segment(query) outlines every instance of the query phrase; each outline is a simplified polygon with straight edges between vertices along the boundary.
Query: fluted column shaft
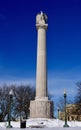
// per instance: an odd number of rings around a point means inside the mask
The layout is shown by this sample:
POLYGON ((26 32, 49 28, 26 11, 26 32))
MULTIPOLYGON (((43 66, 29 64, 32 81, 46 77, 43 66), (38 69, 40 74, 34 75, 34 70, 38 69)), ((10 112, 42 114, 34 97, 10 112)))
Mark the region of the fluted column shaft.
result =
POLYGON ((41 25, 38 24, 36 25, 38 33, 38 38, 37 36, 38 39, 37 40, 38 44, 37 49, 37 63, 36 78, 36 99, 40 99, 38 98, 42 99, 47 97, 47 74, 46 59, 46 30, 48 25, 47 24, 41 25))

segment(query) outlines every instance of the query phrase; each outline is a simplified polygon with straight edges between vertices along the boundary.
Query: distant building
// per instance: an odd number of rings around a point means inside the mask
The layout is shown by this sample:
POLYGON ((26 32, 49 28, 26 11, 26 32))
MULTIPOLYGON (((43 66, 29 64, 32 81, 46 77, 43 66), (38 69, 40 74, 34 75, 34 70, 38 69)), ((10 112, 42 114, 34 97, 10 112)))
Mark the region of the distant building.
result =
MULTIPOLYGON (((73 121, 78 120, 76 121, 81 121, 81 113, 79 107, 78 109, 78 105, 74 104, 70 104, 66 106, 66 110, 67 118, 68 121, 73 121)), ((65 120, 65 112, 63 111, 59 111, 59 119, 61 120, 65 120)))

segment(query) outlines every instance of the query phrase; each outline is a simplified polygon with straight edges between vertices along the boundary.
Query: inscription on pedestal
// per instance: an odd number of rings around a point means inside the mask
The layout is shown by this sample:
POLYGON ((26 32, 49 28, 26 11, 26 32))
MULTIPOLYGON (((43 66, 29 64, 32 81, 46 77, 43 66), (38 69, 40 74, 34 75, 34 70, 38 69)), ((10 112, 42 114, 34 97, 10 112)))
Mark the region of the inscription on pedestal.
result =
POLYGON ((32 112, 30 113, 30 117, 35 118, 53 118, 53 102, 48 100, 49 101, 38 101, 34 100, 36 101, 31 101, 30 108, 32 112))

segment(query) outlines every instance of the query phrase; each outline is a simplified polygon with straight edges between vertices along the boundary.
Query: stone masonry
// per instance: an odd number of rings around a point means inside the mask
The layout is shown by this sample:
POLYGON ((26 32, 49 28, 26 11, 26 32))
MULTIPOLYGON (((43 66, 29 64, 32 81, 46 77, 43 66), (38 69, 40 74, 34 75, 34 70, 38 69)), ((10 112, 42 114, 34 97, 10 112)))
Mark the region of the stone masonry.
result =
POLYGON ((46 59, 46 32, 48 25, 46 22, 47 22, 47 15, 42 12, 38 14, 37 13, 36 20, 36 26, 38 34, 37 39, 37 46, 38 44, 37 51, 37 62, 36 77, 36 95, 35 100, 30 102, 30 118, 52 118, 53 116, 53 102, 49 100, 48 101, 47 85, 47 74, 46 59))

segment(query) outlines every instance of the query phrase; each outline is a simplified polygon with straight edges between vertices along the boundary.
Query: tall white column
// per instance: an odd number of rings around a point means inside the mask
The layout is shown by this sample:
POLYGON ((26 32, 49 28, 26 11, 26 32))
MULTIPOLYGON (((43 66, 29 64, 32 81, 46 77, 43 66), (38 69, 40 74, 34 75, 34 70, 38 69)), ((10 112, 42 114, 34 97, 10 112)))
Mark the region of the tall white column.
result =
POLYGON ((42 99, 46 99, 47 97, 47 74, 46 59, 46 30, 48 26, 48 25, 44 23, 43 24, 39 23, 41 24, 36 24, 36 29, 37 27, 38 34, 37 39, 38 37, 37 42, 38 45, 37 50, 37 64, 36 79, 36 99, 40 99, 38 98, 42 99))
POLYGON ((37 38, 37 62, 36 77, 36 95, 35 100, 30 102, 30 117, 33 118, 53 118, 53 102, 49 100, 48 101, 47 86, 47 74, 46 59, 46 30, 48 26, 47 22, 46 24, 47 20, 47 16, 41 12, 42 13, 37 14, 36 18, 36 22, 37 34, 38 35, 37 38))

